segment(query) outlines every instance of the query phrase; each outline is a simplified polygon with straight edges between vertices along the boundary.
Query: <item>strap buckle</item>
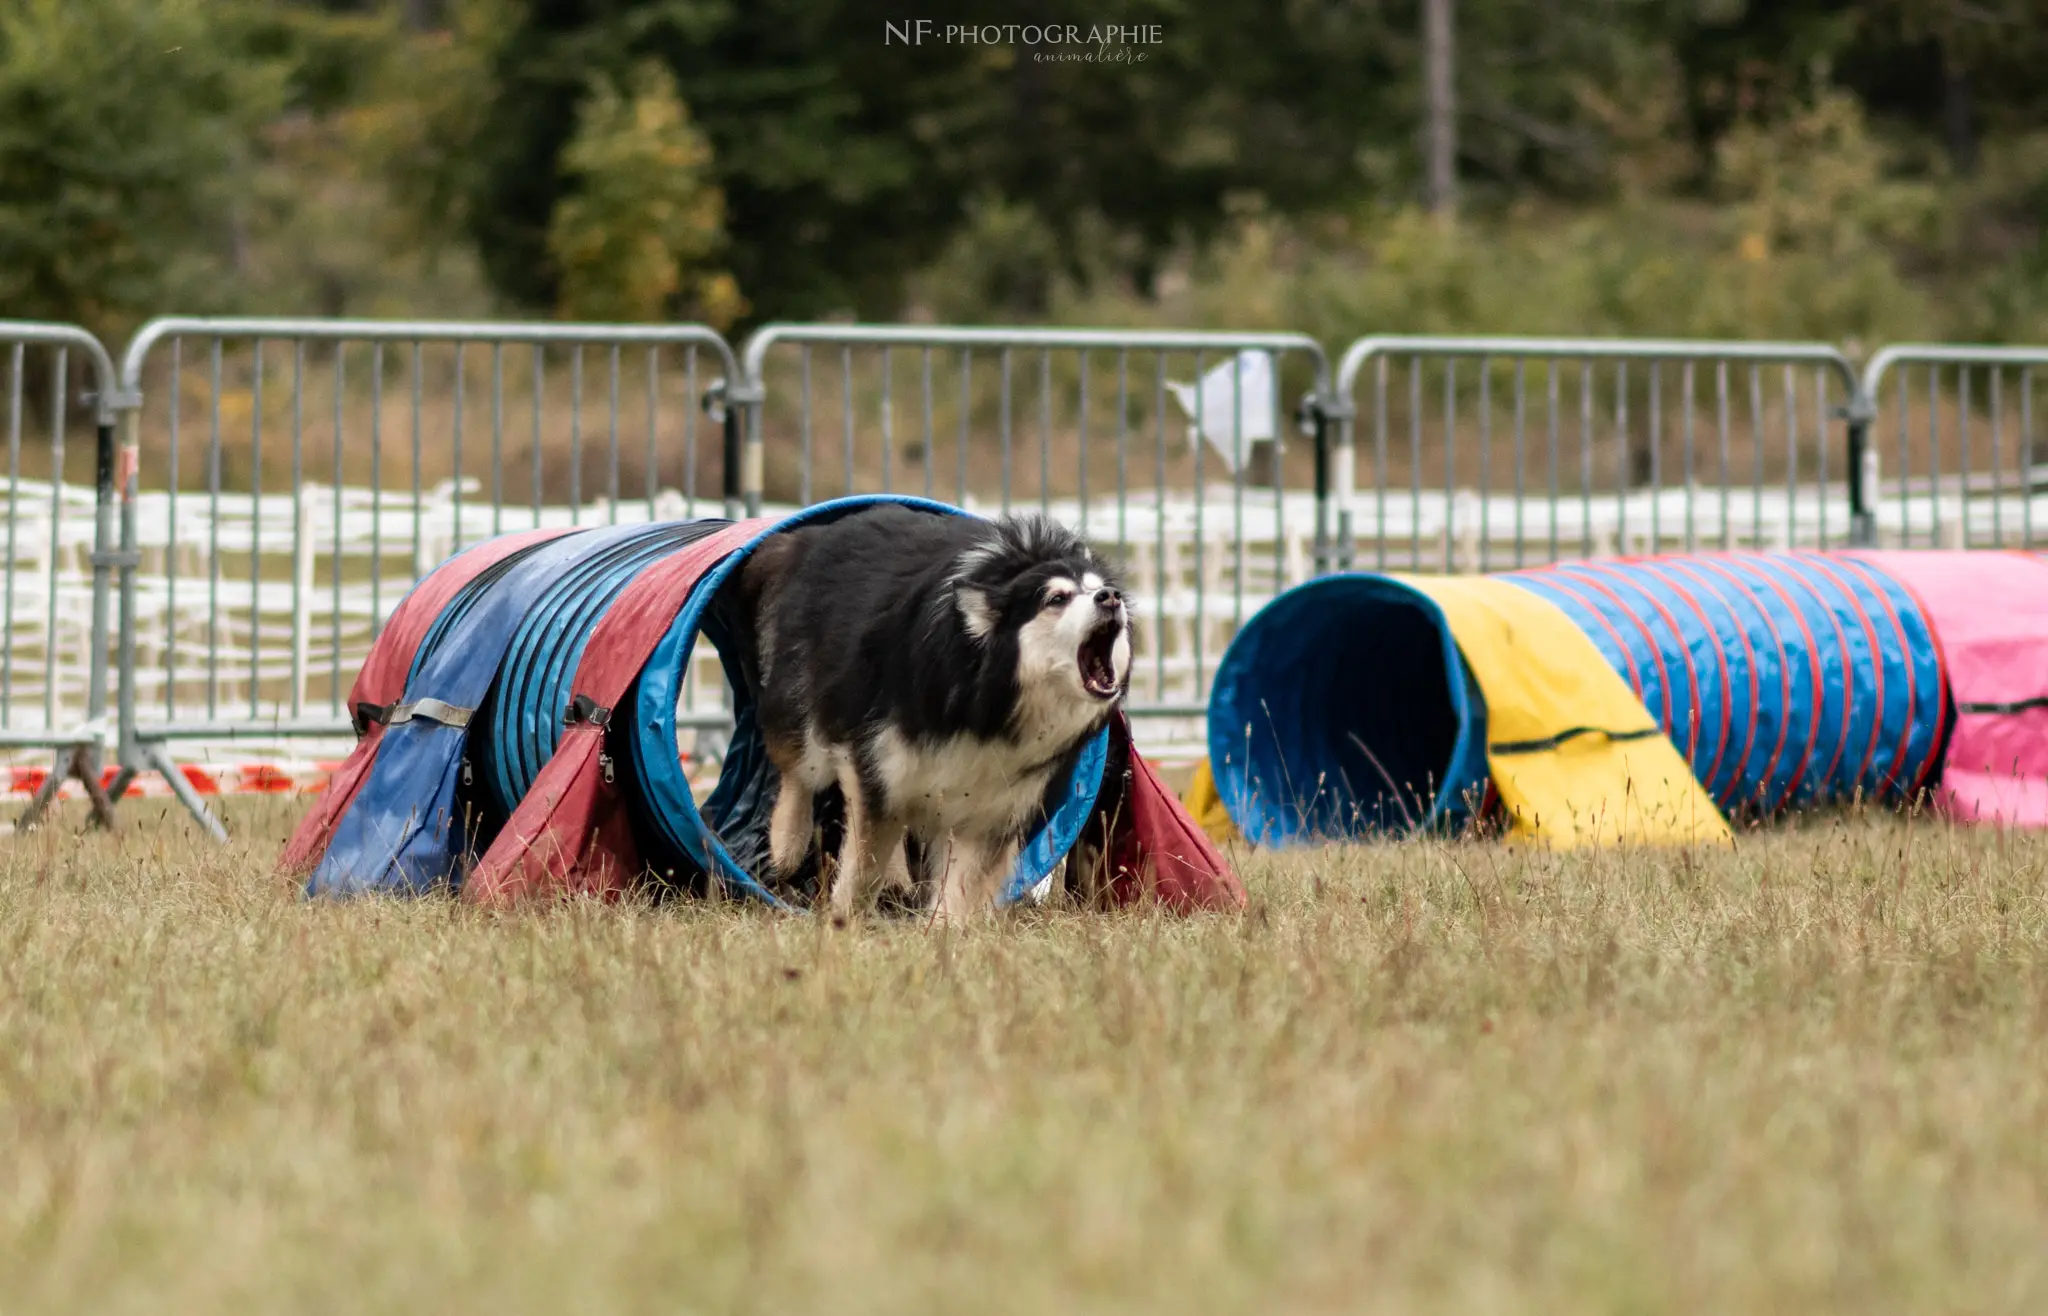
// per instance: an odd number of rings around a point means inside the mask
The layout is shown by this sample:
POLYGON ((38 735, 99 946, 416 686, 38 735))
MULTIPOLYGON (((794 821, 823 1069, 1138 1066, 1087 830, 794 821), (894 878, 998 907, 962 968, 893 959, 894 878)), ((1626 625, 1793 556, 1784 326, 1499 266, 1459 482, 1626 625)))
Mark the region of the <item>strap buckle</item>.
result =
POLYGON ((392 706, 365 701, 356 703, 351 714, 351 720, 356 734, 359 739, 366 735, 370 727, 384 724, 388 716, 392 706))
POLYGON ((610 707, 599 705, 590 695, 578 694, 571 699, 564 715, 565 725, 575 725, 579 723, 586 723, 601 729, 607 728, 612 711, 610 707))

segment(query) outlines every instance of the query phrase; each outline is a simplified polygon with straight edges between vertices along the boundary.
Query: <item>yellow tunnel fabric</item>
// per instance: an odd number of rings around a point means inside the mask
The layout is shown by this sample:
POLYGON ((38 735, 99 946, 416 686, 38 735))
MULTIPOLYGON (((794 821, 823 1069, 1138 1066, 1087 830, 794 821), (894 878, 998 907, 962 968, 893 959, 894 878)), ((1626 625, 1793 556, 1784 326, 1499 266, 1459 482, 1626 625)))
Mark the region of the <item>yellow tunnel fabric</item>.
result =
POLYGON ((1183 804, 1195 821, 1210 838, 1220 844, 1236 838, 1239 834, 1216 788, 1209 760, 1205 757, 1196 764, 1191 782, 1183 798, 1183 804))
POLYGON ((1561 609, 1534 593, 1502 580, 1483 577, 1401 577, 1401 582, 1436 602, 1486 702, 1489 770, 1517 837, 1563 848, 1614 843, 1679 844, 1729 839, 1729 827, 1678 751, 1637 696, 1561 609))

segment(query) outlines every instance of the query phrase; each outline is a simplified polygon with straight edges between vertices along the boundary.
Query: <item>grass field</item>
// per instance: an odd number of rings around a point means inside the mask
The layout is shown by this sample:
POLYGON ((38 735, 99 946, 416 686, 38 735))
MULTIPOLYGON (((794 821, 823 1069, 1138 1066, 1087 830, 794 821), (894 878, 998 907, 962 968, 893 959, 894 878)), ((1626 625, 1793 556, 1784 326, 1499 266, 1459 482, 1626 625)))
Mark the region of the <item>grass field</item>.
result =
POLYGON ((1847 818, 1745 838, 1734 852, 1560 857, 1475 845, 1365 848, 1243 860, 1254 903, 1244 917, 1029 915, 958 938, 899 924, 842 929, 728 908, 569 908, 491 917, 436 902, 305 905, 267 869, 290 815, 273 807, 238 815, 240 841, 218 852, 137 808, 124 836, 80 839, 66 828, 0 843, 0 1311, 1078 1311, 2013 1312, 2048 1310, 2048 841, 1847 818))

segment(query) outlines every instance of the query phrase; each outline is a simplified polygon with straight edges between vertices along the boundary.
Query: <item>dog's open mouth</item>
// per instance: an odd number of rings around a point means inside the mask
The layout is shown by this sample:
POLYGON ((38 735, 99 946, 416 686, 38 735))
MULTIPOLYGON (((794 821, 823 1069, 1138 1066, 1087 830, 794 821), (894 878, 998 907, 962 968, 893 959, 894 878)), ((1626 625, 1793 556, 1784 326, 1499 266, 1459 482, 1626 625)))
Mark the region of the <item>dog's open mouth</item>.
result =
POLYGON ((1090 695, 1103 700, 1114 698, 1120 691, 1113 660, 1114 646, 1121 630, 1116 625, 1105 625, 1097 628, 1079 648, 1078 659, 1079 672, 1083 686, 1090 695))

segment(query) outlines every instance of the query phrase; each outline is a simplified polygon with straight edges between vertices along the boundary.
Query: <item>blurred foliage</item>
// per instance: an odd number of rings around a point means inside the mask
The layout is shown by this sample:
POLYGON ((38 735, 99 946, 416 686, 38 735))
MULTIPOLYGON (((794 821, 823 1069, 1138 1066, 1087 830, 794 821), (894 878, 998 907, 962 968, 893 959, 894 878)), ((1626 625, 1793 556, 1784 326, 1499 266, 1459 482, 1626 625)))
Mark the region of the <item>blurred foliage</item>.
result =
MULTIPOLYGON (((1990 138, 1978 167, 1964 175, 1942 159, 1914 161, 1911 144, 1877 134, 1857 98, 1825 82, 1797 101, 1731 126, 1721 139, 1699 189, 1620 189, 1596 205, 1532 193, 1448 225, 1408 204, 1363 204, 1341 214, 1290 217, 1258 202, 1238 205, 1222 239, 1184 257, 1153 299, 1134 298, 1108 280, 1063 280, 1050 299, 1047 318, 1102 323, 1195 324, 1300 329, 1333 343, 1370 333, 1499 333, 1821 339, 1855 345, 1926 338, 2048 342, 2048 254, 2040 230, 2048 201, 2048 131, 1990 138)), ((1000 267, 1007 257, 983 244, 975 253, 982 267, 1000 267)))
MULTIPOLYGON (((1048 63, 1020 46, 889 42, 885 25, 906 18, 894 0, 0 0, 0 314, 76 319, 112 331, 158 309, 708 318, 843 315, 1290 325, 1323 334, 1439 330, 2048 340, 2048 14, 2030 0, 1458 0, 1461 215, 1453 221, 1418 214, 1419 0, 1041 0, 1033 22, 1159 26, 1163 39, 1134 64, 1048 63)), ((962 0, 939 23, 1016 22, 1015 6, 962 0)))
MULTIPOLYGON (((764 314, 889 313, 899 307, 906 277, 937 256, 962 226, 975 199, 994 194, 1030 206, 1074 259, 1095 216, 1134 240, 1128 270, 1142 283, 1177 242, 1214 233, 1229 189, 1255 187, 1289 208, 1338 203, 1354 188, 1346 161, 1376 118, 1398 118, 1386 22, 1375 5, 1184 4, 1179 0, 1049 0, 1032 8, 1032 22, 1160 26, 1168 37, 1133 66, 1044 63, 1017 46, 889 42, 885 27, 906 17, 895 0, 529 0, 494 55, 496 91, 479 137, 468 226, 499 288, 529 304, 553 302, 558 275, 544 258, 546 229, 565 184, 556 166, 590 75, 617 76, 645 57, 668 65, 714 148, 728 208, 733 274, 764 314)), ((1016 6, 973 0, 948 7, 943 23, 1017 22, 1016 6)))
POLYGON ((650 61, 636 70, 628 94, 601 78, 580 112, 578 131, 563 150, 562 170, 576 188, 555 207, 547 242, 560 282, 560 310, 567 319, 606 321, 656 321, 670 314, 726 327, 745 309, 731 275, 709 268, 724 243, 722 194, 710 180, 711 148, 689 119, 668 70, 650 61))
POLYGON ((9 316, 75 319, 99 327, 159 304, 186 286, 199 253, 222 242, 247 197, 237 168, 284 101, 284 82, 275 63, 219 39, 223 25, 200 0, 9 0, 0 6, 0 305, 9 316))

